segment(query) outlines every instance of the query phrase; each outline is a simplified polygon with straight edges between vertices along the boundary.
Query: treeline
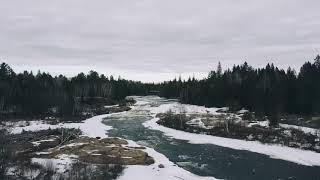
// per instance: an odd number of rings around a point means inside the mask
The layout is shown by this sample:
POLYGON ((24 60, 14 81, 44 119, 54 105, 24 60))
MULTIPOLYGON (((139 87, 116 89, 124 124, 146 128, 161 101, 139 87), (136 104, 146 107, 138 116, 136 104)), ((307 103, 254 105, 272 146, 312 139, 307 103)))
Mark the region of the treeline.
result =
POLYGON ((161 83, 158 88, 160 91, 161 96, 169 98, 178 98, 184 103, 209 106, 210 107, 217 107, 228 106, 235 110, 242 108, 248 109, 262 115, 269 115, 276 116, 283 113, 311 115, 320 113, 320 56, 318 55, 313 62, 306 62, 301 68, 299 74, 289 67, 287 70, 280 69, 271 64, 267 64, 265 68, 256 69, 250 66, 246 63, 234 67, 223 72, 219 62, 217 70, 210 72, 207 78, 199 80, 189 78, 187 81, 181 81, 181 79, 161 83))
POLYGON ((87 97, 100 97, 112 99, 113 101, 117 101, 123 99, 127 96, 132 94, 145 95, 147 90, 150 85, 139 82, 129 81, 119 78, 116 81, 112 76, 107 77, 102 74, 100 76, 97 72, 92 71, 87 74, 81 73, 72 78, 68 78, 62 75, 52 77, 50 74, 38 71, 37 75, 26 71, 16 74, 5 62, 0 65, 0 116, 10 115, 31 116, 44 114, 51 110, 56 112, 61 116, 75 115, 76 113, 75 103, 76 99, 87 97))
POLYGON ((57 111, 62 116, 76 114, 76 99, 87 97, 102 97, 117 101, 124 99, 127 95, 147 95, 151 92, 159 92, 160 96, 168 98, 178 98, 181 102, 190 104, 203 105, 210 107, 218 107, 227 106, 234 110, 245 108, 255 112, 260 115, 268 115, 277 116, 284 113, 291 114, 298 114, 311 115, 320 113, 320 56, 318 55, 313 62, 306 62, 297 74, 291 67, 286 70, 280 69, 271 64, 267 64, 265 68, 260 68, 256 69, 246 63, 234 67, 223 71, 220 64, 216 70, 210 72, 207 78, 200 80, 194 78, 190 78, 186 81, 178 79, 157 84, 150 84, 126 80, 119 78, 115 80, 112 76, 108 77, 91 70, 88 74, 81 73, 74 77, 70 78, 61 75, 52 77, 49 73, 39 72, 35 75, 31 72, 15 73, 7 64, 3 63, 0 66, 0 115, 10 114, 25 115, 36 115, 43 114, 53 109, 57 111))

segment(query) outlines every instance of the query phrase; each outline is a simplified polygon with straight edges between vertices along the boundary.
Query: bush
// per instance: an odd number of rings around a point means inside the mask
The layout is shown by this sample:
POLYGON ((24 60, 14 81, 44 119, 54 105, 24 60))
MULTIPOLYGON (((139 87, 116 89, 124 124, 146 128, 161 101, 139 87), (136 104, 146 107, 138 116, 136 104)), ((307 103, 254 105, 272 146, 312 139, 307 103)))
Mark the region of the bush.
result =
POLYGON ((59 137, 60 139, 60 145, 62 145, 67 142, 73 139, 75 139, 81 134, 81 130, 77 129, 70 129, 62 128, 58 130, 61 132, 59 137))
POLYGON ((160 119, 157 123, 165 126, 180 130, 184 130, 188 127, 186 123, 189 120, 185 113, 177 114, 173 114, 170 110, 165 113, 161 114, 160 114, 157 116, 161 118, 160 119))

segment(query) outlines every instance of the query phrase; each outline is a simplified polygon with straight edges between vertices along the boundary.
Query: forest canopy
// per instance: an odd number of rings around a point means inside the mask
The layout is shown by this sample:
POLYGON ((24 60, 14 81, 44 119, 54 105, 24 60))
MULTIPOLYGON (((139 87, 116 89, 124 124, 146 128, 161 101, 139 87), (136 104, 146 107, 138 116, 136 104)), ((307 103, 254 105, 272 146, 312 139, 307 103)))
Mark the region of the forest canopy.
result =
POLYGON ((45 113, 51 108, 56 108, 61 116, 75 115, 75 98, 88 97, 102 97, 116 100, 120 100, 130 95, 147 95, 151 92, 158 92, 160 96, 168 98, 177 98, 183 103, 218 107, 227 106, 233 109, 238 109, 245 108, 263 115, 270 115, 283 113, 292 114, 300 114, 311 115, 320 113, 320 57, 318 54, 313 62, 305 62, 298 73, 290 67, 286 70, 280 69, 271 64, 267 64, 264 68, 255 68, 249 65, 246 62, 241 65, 235 65, 230 69, 223 71, 219 62, 217 69, 210 71, 207 78, 199 80, 191 77, 187 80, 176 79, 156 84, 132 81, 119 78, 115 80, 112 76, 108 77, 91 70, 88 74, 81 73, 74 77, 68 78, 62 75, 57 76, 53 76, 47 73, 41 72, 36 73, 25 71, 21 73, 15 73, 11 67, 5 63, 0 64, 0 114, 6 114, 11 113, 19 115, 37 115, 45 113))
POLYGON ((160 85, 161 96, 169 98, 174 98, 179 97, 182 102, 191 104, 220 107, 225 106, 237 109, 242 108, 246 108, 259 114, 268 115, 281 113, 296 114, 303 114, 308 115, 320 113, 320 57, 318 54, 313 62, 305 62, 298 73, 290 67, 286 70, 280 69, 271 64, 267 64, 266 67, 256 69, 246 63, 232 67, 223 72, 219 62, 217 70, 211 71, 206 79, 198 80, 191 78, 187 81, 176 80, 165 82, 160 85))

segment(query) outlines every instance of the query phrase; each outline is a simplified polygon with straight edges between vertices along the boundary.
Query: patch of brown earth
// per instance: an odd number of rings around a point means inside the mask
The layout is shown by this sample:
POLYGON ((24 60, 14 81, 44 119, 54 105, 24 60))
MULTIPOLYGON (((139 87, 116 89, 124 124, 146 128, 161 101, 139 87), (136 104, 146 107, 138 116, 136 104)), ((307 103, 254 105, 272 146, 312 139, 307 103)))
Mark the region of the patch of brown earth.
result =
POLYGON ((145 152, 139 149, 132 147, 128 147, 128 142, 122 139, 118 138, 107 138, 101 139, 85 137, 81 137, 71 141, 69 143, 59 147, 52 148, 48 150, 48 154, 41 154, 37 156, 44 158, 54 158, 61 154, 76 155, 80 161, 87 163, 98 164, 110 164, 133 165, 147 165, 155 163, 152 157, 151 157, 145 152))

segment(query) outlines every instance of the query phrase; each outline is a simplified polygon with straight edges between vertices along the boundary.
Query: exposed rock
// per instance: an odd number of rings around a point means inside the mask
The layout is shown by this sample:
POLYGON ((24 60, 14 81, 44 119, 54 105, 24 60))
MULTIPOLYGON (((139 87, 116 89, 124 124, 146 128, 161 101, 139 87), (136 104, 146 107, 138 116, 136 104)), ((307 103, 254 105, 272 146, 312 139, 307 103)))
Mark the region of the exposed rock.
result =
POLYGON ((100 164, 110 164, 133 165, 148 165, 154 163, 153 158, 149 156, 146 152, 135 148, 125 147, 129 143, 123 139, 117 138, 108 138, 100 139, 85 137, 80 137, 82 138, 76 139, 65 145, 60 147, 53 148, 48 151, 50 153, 42 153, 37 155, 43 158, 54 158, 62 154, 74 155, 78 156, 80 161, 87 163, 100 164))
POLYGON ((254 139, 254 136, 251 134, 247 136, 247 139, 250 140, 250 141, 254 139))
POLYGON ((162 164, 159 164, 158 166, 159 168, 163 168, 166 167, 162 164))

